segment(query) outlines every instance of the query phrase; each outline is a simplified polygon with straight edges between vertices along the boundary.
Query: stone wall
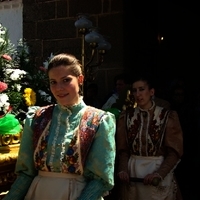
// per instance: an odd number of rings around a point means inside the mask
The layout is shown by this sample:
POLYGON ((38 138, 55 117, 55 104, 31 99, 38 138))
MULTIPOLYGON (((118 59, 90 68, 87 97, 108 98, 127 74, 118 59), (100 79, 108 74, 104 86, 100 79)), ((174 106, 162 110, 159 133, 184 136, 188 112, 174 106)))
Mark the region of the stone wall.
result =
MULTIPOLYGON (((124 49, 123 42, 123 28, 124 24, 123 17, 124 13, 123 0, 23 0, 23 36, 27 41, 31 51, 31 54, 37 64, 40 65, 49 57, 51 53, 56 54, 60 52, 69 52, 76 55, 81 61, 81 36, 78 32, 74 24, 77 19, 77 14, 81 13, 88 14, 89 18, 92 22, 94 27, 98 27, 100 33, 108 38, 109 43, 111 43, 111 48, 104 57, 104 63, 100 66, 96 76, 95 81, 99 86, 99 96, 103 97, 112 89, 114 76, 124 70, 123 61, 124 61, 123 56, 124 49)), ((86 46, 87 50, 89 57, 90 51, 89 46, 86 46)))

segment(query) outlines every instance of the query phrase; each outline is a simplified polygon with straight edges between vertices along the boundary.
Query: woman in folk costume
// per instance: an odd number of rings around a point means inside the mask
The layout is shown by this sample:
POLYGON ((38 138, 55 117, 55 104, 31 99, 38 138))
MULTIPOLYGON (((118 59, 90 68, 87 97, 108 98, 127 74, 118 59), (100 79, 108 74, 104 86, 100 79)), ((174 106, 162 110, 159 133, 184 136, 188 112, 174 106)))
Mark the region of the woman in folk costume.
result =
POLYGON ((115 145, 115 137, 116 125, 115 116, 109 112, 88 106, 84 103, 79 88, 83 83, 84 78, 82 74, 81 65, 79 61, 72 55, 68 54, 58 54, 52 58, 49 63, 47 72, 48 74, 51 91, 57 101, 57 104, 44 107, 32 106, 28 111, 22 136, 16 168, 17 179, 13 184, 9 192, 3 200, 96 200, 103 199, 104 194, 113 188, 114 184, 114 170, 115 154, 116 150, 115 145))
POLYGON ((132 93, 137 104, 137 107, 122 112, 118 121, 116 138, 118 162, 117 172, 120 182, 120 200, 180 200, 182 197, 174 175, 174 170, 179 162, 183 153, 183 143, 182 130, 177 113, 172 110, 168 110, 164 107, 156 106, 153 100, 154 92, 155 92, 150 79, 144 74, 136 76, 132 83, 132 93))

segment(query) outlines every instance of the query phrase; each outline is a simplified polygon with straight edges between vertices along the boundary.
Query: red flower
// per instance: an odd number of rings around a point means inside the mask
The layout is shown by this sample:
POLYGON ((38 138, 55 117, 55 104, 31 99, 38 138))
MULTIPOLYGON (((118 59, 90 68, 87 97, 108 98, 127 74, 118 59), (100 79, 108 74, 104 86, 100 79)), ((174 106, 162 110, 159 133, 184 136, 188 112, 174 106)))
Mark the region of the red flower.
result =
POLYGON ((2 55, 1 57, 9 61, 13 59, 8 55, 6 54, 2 55))
POLYGON ((39 69, 44 72, 46 72, 47 71, 45 67, 41 66, 40 65, 39 69))
POLYGON ((0 81, 0 92, 1 92, 7 89, 8 87, 6 83, 0 81))

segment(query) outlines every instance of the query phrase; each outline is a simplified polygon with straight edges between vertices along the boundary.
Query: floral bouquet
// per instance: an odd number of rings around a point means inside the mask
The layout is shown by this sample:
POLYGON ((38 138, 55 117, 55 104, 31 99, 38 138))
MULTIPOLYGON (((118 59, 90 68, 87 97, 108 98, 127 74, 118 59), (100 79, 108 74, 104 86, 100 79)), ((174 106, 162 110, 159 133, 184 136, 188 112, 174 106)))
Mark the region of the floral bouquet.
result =
POLYGON ((49 104, 54 103, 53 98, 49 89, 49 84, 46 72, 49 60, 53 57, 52 52, 50 56, 43 64, 43 66, 37 67, 30 60, 30 55, 28 46, 25 40, 20 39, 16 49, 10 41, 8 37, 8 30, 0 24, 0 134, 12 134, 19 133, 23 125, 26 114, 29 106, 40 106, 49 104))

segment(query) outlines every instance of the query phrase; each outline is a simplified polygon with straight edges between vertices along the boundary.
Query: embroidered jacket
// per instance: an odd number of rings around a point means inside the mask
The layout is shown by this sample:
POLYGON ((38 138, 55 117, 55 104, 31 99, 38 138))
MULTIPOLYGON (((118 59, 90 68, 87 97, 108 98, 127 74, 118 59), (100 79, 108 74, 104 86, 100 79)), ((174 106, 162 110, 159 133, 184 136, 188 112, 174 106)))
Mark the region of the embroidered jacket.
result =
MULTIPOLYGON (((84 110, 83 116, 82 116, 80 124, 77 131, 76 130, 69 144, 68 150, 67 148, 63 157, 61 165, 61 171, 65 173, 73 173, 81 175, 83 174, 83 165, 84 167, 86 157, 94 138, 102 116, 103 116, 104 112, 88 105, 84 110)), ((34 117, 35 120, 34 125, 34 134, 33 141, 35 152, 34 151, 35 162, 35 166, 37 170, 51 171, 51 166, 47 166, 46 164, 47 146, 50 122, 51 121, 54 105, 49 105, 51 106, 46 106, 39 109, 34 117)))
POLYGON ((118 121, 117 132, 117 151, 119 158, 118 172, 123 171, 128 171, 128 162, 130 154, 141 156, 164 156, 164 161, 161 167, 158 172, 163 178, 175 167, 180 160, 183 153, 183 141, 182 130, 178 116, 176 111, 169 111, 164 108, 154 105, 147 111, 141 109, 137 107, 131 111, 125 112, 127 111, 122 112, 120 116, 118 121))
POLYGON ((127 134, 129 146, 131 153, 132 154, 140 156, 140 155, 147 156, 154 156, 158 155, 158 151, 159 151, 163 141, 164 134, 166 122, 168 115, 169 111, 161 107, 157 106, 152 114, 152 116, 150 116, 151 114, 147 112, 140 110, 138 107, 128 113, 127 114, 127 134), (144 143, 144 139, 145 141, 145 145, 143 145, 144 143))
POLYGON ((114 167, 116 150, 115 145, 115 138, 116 124, 115 116, 111 113, 96 109, 89 109, 86 113, 87 106, 82 100, 80 104, 70 107, 63 107, 59 105, 55 105, 53 111, 51 120, 45 126, 42 116, 38 122, 34 117, 36 112, 40 107, 36 106, 30 107, 26 119, 21 141, 18 159, 16 165, 16 172, 18 176, 11 189, 4 200, 22 200, 24 197, 32 181, 39 171, 37 169, 62 173, 74 173, 81 174, 86 178, 87 183, 79 199, 85 199, 96 200, 107 191, 111 190, 114 185, 114 167), (36 131, 38 135, 34 135, 34 128, 38 127, 35 123, 39 122, 44 131, 36 131), (80 143, 77 142, 79 139, 80 143))

